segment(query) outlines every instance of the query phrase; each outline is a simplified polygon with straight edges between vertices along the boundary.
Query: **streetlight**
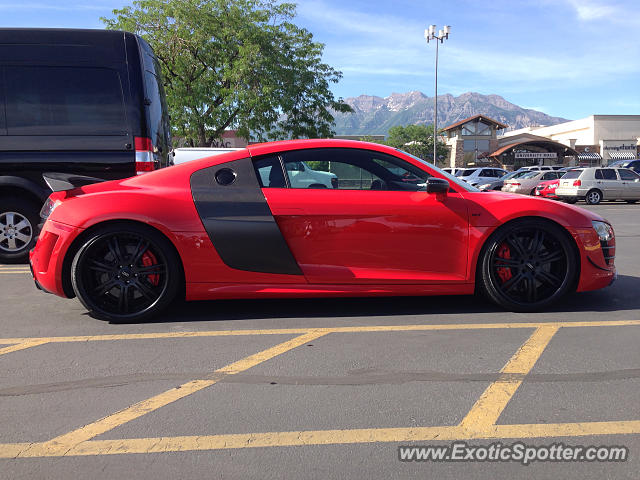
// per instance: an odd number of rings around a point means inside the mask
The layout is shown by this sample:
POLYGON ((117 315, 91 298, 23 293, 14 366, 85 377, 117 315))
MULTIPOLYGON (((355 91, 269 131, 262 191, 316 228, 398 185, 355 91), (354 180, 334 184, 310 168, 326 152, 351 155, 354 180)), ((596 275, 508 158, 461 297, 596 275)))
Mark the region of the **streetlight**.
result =
POLYGON ((437 165, 437 146, 436 142, 437 138, 437 96, 438 92, 437 87, 438 61, 438 49, 439 43, 443 43, 444 40, 449 38, 450 26, 446 25, 436 35, 437 25, 430 25, 428 29, 424 31, 424 36, 428 44, 431 40, 435 40, 436 45, 435 68, 435 86, 434 109, 434 119, 433 142, 433 157, 434 165, 437 165))

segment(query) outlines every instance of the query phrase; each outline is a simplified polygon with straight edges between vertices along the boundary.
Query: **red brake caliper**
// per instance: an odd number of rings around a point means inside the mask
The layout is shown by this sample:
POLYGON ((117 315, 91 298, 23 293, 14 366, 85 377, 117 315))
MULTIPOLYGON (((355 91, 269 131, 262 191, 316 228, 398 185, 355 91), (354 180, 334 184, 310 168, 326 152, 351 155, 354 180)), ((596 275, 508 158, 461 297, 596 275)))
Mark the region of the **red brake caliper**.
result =
MULTIPOLYGON (((157 264, 157 260, 154 254, 148 250, 142 255, 142 264, 145 266, 151 266, 157 264)), ((159 283, 160 277, 159 279, 159 274, 151 274, 147 276, 149 282, 156 287, 159 283)))
MULTIPOLYGON (((504 283, 512 278, 512 273, 510 267, 497 267, 497 273, 502 282, 504 283)), ((498 248, 497 255, 500 258, 507 259, 511 259, 510 249, 506 243, 502 243, 502 245, 498 248)))

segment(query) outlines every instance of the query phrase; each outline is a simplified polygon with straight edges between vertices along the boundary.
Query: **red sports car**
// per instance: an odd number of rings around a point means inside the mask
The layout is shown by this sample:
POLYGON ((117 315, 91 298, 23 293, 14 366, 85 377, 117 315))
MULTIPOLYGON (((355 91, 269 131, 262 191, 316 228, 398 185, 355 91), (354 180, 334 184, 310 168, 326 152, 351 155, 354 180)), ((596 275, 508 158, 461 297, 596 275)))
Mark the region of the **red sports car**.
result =
POLYGON ((501 192, 482 192, 416 157, 383 145, 337 140, 304 140, 268 143, 118 181, 93 184, 53 193, 43 208, 44 225, 30 259, 37 287, 65 298, 77 297, 94 316, 115 321, 136 321, 158 314, 180 294, 188 300, 235 298, 435 295, 471 294, 480 290, 502 307, 519 311, 540 310, 568 292, 592 290, 608 286, 616 276, 614 264, 615 242, 612 226, 598 215, 574 206, 501 192))
POLYGON ((556 199, 560 199, 555 193, 556 189, 559 184, 559 179, 554 180, 549 180, 541 182, 536 186, 535 195, 537 196, 541 196, 545 198, 556 199))

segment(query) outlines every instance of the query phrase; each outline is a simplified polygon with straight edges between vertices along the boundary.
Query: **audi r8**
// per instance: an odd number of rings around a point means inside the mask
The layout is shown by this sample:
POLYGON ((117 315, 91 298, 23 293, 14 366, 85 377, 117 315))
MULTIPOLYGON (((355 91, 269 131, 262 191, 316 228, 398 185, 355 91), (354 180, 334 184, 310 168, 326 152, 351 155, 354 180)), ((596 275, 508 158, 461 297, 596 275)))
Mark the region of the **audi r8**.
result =
POLYGON ((117 322, 142 320, 160 313, 180 295, 189 301, 242 298, 437 295, 465 295, 481 292, 503 308, 519 311, 540 311, 570 291, 589 291, 610 285, 615 277, 615 240, 612 226, 600 216, 580 208, 547 200, 499 192, 483 192, 410 154, 382 145, 342 140, 301 140, 262 144, 125 179, 85 185, 70 178, 51 195, 41 211, 44 223, 29 261, 37 287, 65 298, 77 297, 93 316, 117 322), (331 182, 302 183, 293 181, 295 168, 302 163, 309 169, 330 174, 331 182))

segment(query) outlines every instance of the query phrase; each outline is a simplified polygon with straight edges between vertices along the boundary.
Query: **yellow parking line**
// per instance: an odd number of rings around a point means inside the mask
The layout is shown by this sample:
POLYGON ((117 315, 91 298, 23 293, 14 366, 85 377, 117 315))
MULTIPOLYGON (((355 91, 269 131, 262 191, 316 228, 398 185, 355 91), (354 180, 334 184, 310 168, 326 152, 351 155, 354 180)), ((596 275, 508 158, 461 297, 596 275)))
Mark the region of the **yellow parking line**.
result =
POLYGON ((89 441, 81 443, 66 451, 43 450, 42 444, 0 444, 0 458, 130 454, 157 453, 269 447, 306 446, 375 443, 396 443, 482 439, 505 439, 548 438, 640 434, 640 421, 614 421, 612 422, 597 422, 541 424, 494 425, 484 430, 472 432, 460 426, 417 427, 407 428, 382 428, 253 433, 198 436, 185 436, 89 441))
POLYGON ((14 352, 44 344, 49 343, 46 339, 37 339, 35 340, 28 341, 5 347, 0 349, 0 355, 14 352))
POLYGON ((288 351, 318 338, 326 334, 325 332, 315 332, 302 335, 250 356, 214 371, 209 379, 194 380, 150 398, 137 403, 131 406, 97 421, 43 443, 34 444, 27 450, 37 452, 39 456, 62 455, 77 445, 126 423, 214 384, 225 376, 239 373, 288 351))
POLYGON ((460 427, 473 431, 484 431, 496 422, 502 412, 523 381, 525 375, 529 372, 543 352, 551 339, 558 330, 558 326, 546 326, 538 328, 511 358, 501 370, 501 375, 498 380, 490 384, 461 422, 460 427))
POLYGON ((34 340, 44 340, 53 343, 126 340, 203 337, 253 335, 277 335, 300 334, 315 332, 334 333, 362 333, 449 330, 504 329, 534 329, 547 326, 560 328, 587 327, 640 326, 640 320, 613 320, 611 321, 555 322, 492 323, 480 324, 475 323, 455 324, 433 324, 362 326, 278 329, 248 330, 228 330, 144 333, 128 334, 113 334, 86 336, 41 337, 0 338, 0 344, 10 344, 21 343, 34 340))

